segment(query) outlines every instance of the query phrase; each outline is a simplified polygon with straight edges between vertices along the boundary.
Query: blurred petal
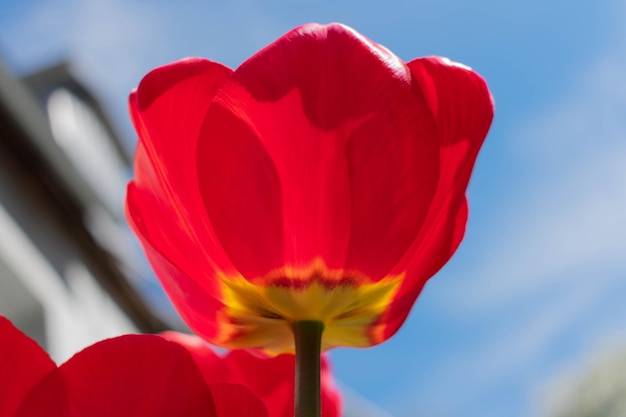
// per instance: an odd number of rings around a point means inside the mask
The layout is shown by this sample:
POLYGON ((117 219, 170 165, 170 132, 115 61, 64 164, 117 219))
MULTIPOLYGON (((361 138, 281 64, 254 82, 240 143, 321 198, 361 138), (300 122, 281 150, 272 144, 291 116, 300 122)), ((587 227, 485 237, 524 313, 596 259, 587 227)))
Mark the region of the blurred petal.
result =
POLYGON ((173 331, 167 331, 159 334, 159 336, 167 340, 178 344, 183 347, 189 352, 196 363, 206 382, 210 384, 221 382, 226 383, 238 383, 239 372, 234 372, 226 362, 202 339, 194 335, 187 334, 173 331))
POLYGON ((0 315, 0 417, 13 417, 19 406, 31 389, 42 380, 45 376, 57 367, 44 350, 34 341, 17 329, 7 318, 0 315))
POLYGON ((211 384, 210 387, 215 403, 216 415, 220 417, 269 417, 265 404, 245 386, 237 384, 218 383, 216 384, 211 384))
POLYGON ((143 335, 129 335, 103 341, 89 347, 77 354, 59 368, 48 375, 30 394, 18 412, 17 417, 41 417, 53 415, 57 417, 109 417, 114 416, 143 417, 165 417, 178 416, 217 417, 211 392, 202 377, 189 353, 177 344, 169 342, 157 336, 143 335))
MULTIPOLYGON (((269 417, 293 417, 294 403, 295 359, 293 355, 282 355, 274 357, 257 356, 246 350, 233 350, 221 359, 206 343, 197 337, 174 332, 165 332, 160 336, 180 344, 189 350, 208 384, 223 383, 240 384, 247 387, 257 396, 262 399, 269 413, 269 417)), ((322 409, 324 417, 339 417, 341 413, 341 398, 339 390, 335 386, 327 355, 323 355, 321 366, 322 409)))

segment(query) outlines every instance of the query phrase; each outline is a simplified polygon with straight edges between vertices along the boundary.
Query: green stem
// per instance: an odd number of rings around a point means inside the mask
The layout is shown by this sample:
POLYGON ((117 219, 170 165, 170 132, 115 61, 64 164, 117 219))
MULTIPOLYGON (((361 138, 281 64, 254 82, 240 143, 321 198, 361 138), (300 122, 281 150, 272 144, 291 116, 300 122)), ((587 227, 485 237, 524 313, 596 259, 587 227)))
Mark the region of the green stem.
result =
POLYGON ((324 327, 324 323, 317 321, 297 321, 292 323, 292 329, 294 334, 296 363, 295 378, 295 417, 321 417, 320 389, 320 368, 321 340, 324 327))

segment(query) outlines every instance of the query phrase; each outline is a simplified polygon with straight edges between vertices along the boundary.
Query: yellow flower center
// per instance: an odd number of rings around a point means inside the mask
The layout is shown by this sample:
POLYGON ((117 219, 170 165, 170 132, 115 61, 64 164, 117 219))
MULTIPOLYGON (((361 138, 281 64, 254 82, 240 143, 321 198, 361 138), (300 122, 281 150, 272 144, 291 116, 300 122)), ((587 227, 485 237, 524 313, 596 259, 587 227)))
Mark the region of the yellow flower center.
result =
POLYGON ((375 283, 361 273, 328 269, 319 258, 304 268, 282 268, 252 282, 240 276, 220 275, 223 289, 223 301, 226 307, 218 316, 222 331, 218 344, 230 348, 257 348, 274 355, 295 351, 291 323, 302 320, 313 320, 323 322, 325 327, 322 339, 322 351, 339 346, 361 347, 370 346, 381 342, 384 324, 378 322, 395 294, 404 275, 388 276, 375 283))

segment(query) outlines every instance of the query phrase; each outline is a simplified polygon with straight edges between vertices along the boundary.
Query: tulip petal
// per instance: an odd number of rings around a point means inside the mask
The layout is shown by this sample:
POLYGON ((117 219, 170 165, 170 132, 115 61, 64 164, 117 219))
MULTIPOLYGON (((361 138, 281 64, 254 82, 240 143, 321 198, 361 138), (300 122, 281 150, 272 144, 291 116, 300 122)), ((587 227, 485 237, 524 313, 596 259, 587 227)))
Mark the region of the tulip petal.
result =
MULTIPOLYGON (((324 131, 335 131, 348 121, 361 119, 372 114, 373 110, 383 109, 386 104, 393 103, 397 100, 397 86, 409 84, 411 76, 402 61, 385 48, 371 41, 347 26, 335 23, 326 25, 308 24, 294 29, 244 62, 235 72, 232 81, 243 85, 256 102, 275 103, 296 88, 301 93, 303 109, 307 119, 316 127, 324 131)), ((289 118, 283 118, 284 123, 290 123, 289 118)))
POLYGON ((415 301, 429 278, 438 272, 453 255, 463 239, 468 216, 468 208, 466 200, 463 196, 461 206, 457 211, 456 215, 452 216, 447 213, 453 205, 448 205, 441 218, 446 219, 451 216, 454 221, 447 221, 441 220, 433 223, 429 232, 429 238, 425 240, 421 247, 421 256, 428 257, 428 263, 421 258, 411 264, 406 275, 414 278, 405 280, 400 288, 396 297, 389 305, 387 310, 371 328, 373 339, 379 343, 388 339, 396 333, 406 319, 415 301))
POLYGON ((411 71, 415 81, 420 87, 436 121, 440 144, 442 148, 441 163, 442 178, 438 191, 464 192, 466 188, 478 153, 485 139, 493 118, 494 110, 493 99, 483 78, 468 67, 443 58, 435 57, 415 59, 407 64, 411 71))
POLYGON ((53 415, 57 417, 107 417, 114 416, 143 417, 165 417, 178 416, 217 417, 211 391, 204 381, 189 353, 182 347, 156 336, 144 335, 129 335, 103 341, 86 348, 50 374, 32 391, 18 412, 17 417, 41 417, 53 415))
POLYGON ((352 200, 352 226, 345 269, 362 271, 372 279, 381 279, 395 266, 407 250, 421 229, 437 186, 439 166, 437 157, 438 149, 432 123, 425 110, 416 105, 392 117, 376 117, 356 131, 350 139, 347 150, 352 200))
POLYGON ((342 25, 306 25, 289 33, 242 64, 222 86, 209 110, 198 148, 198 174, 204 202, 219 239, 241 274, 247 279, 254 279, 282 266, 303 267, 319 257, 331 268, 345 268, 363 273, 378 281, 398 262, 420 229, 437 186, 439 145, 432 116, 423 98, 414 94, 410 73, 404 64, 390 52, 342 25), (284 250, 284 261, 276 254, 284 250))
POLYGON ((483 78, 469 68, 444 58, 431 57, 417 59, 408 63, 415 81, 420 87, 436 120, 440 147, 441 175, 438 187, 423 228, 404 258, 395 268, 407 271, 407 277, 385 315, 379 321, 385 339, 391 337, 404 321, 412 305, 426 281, 436 273, 454 254, 464 235, 468 211, 465 193, 476 158, 486 136, 493 117, 493 100, 483 78))
POLYGON ((234 114, 217 105, 212 105, 208 112, 198 142, 197 173, 202 199, 215 232, 222 246, 239 272, 248 277, 258 277, 284 264, 283 235, 280 185, 276 168, 252 129, 234 114))
POLYGON ((146 75, 135 92, 131 96, 129 102, 131 115, 140 139, 135 158, 135 186, 152 194, 155 198, 147 202, 146 193, 134 196, 132 214, 141 215, 149 221, 151 226, 143 229, 141 235, 173 263, 195 278, 195 271, 206 270, 206 265, 219 264, 220 269, 228 269, 229 262, 214 237, 199 194, 195 172, 196 143, 207 109, 216 91, 232 71, 220 64, 203 59, 193 58, 161 67, 146 75))
POLYGON ((0 315, 0 417, 13 417, 19 406, 30 390, 44 378, 47 374, 56 369, 56 365, 39 345, 15 327, 7 318, 0 315))
MULTIPOLYGON (((425 97, 436 121, 440 146, 440 177, 439 184, 423 228, 408 252, 410 260, 409 270, 414 279, 407 281, 419 283, 429 278, 451 257, 462 238, 467 217, 467 208, 464 196, 476 158, 486 136, 493 117, 493 101, 486 84, 482 77, 467 67, 444 58, 419 58, 408 63, 414 77, 425 97)), ((400 288, 399 297, 405 291, 400 288)))
MULTIPOLYGON (((199 271, 194 270, 190 273, 185 272, 153 246, 151 240, 144 238, 157 230, 161 230, 167 233, 169 226, 154 214, 159 211, 148 211, 143 213, 139 211, 142 207, 152 204, 154 208, 158 208, 159 203, 154 196, 140 189, 133 183, 128 185, 127 196, 127 208, 129 222, 138 235, 142 237, 141 244, 148 259, 165 290, 177 311, 185 321, 195 332, 208 340, 220 339, 221 324, 217 319, 218 312, 225 306, 218 299, 220 290, 218 282, 206 267, 199 271), (163 229, 152 226, 159 224, 163 229)), ((174 244, 178 242, 166 240, 166 233, 161 240, 156 241, 174 244)))

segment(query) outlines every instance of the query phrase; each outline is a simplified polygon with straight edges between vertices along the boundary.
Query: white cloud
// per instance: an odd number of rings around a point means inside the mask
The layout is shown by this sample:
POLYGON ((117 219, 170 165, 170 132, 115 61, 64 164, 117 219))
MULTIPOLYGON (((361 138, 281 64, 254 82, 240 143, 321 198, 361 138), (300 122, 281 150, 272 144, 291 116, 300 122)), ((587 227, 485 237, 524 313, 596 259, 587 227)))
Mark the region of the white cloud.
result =
MULTIPOLYGON (((451 414, 475 409, 480 397, 487 396, 508 384, 520 388, 519 397, 525 398, 527 409, 516 411, 517 415, 538 410, 531 404, 544 395, 539 392, 555 370, 576 367, 578 362, 597 355, 598 346, 606 351, 608 345, 625 343, 626 311, 617 307, 626 295, 626 128, 626 57, 623 53, 626 42, 626 32, 620 27, 617 35, 601 56, 581 72, 564 97, 540 110, 534 119, 525 121, 512 136, 513 151, 526 175, 515 188, 516 201, 495 211, 489 225, 483 223, 480 227, 499 227, 485 242, 470 234, 464 245, 472 247, 473 265, 454 264, 458 277, 450 277, 428 296, 437 298, 439 312, 459 326, 489 335, 476 344, 460 347, 443 362, 430 384, 431 394, 420 393, 421 399, 456 388, 451 414)), ((482 416, 501 415, 495 409, 480 411, 482 416)), ((400 398, 410 398, 410 389, 401 393, 400 398)))

